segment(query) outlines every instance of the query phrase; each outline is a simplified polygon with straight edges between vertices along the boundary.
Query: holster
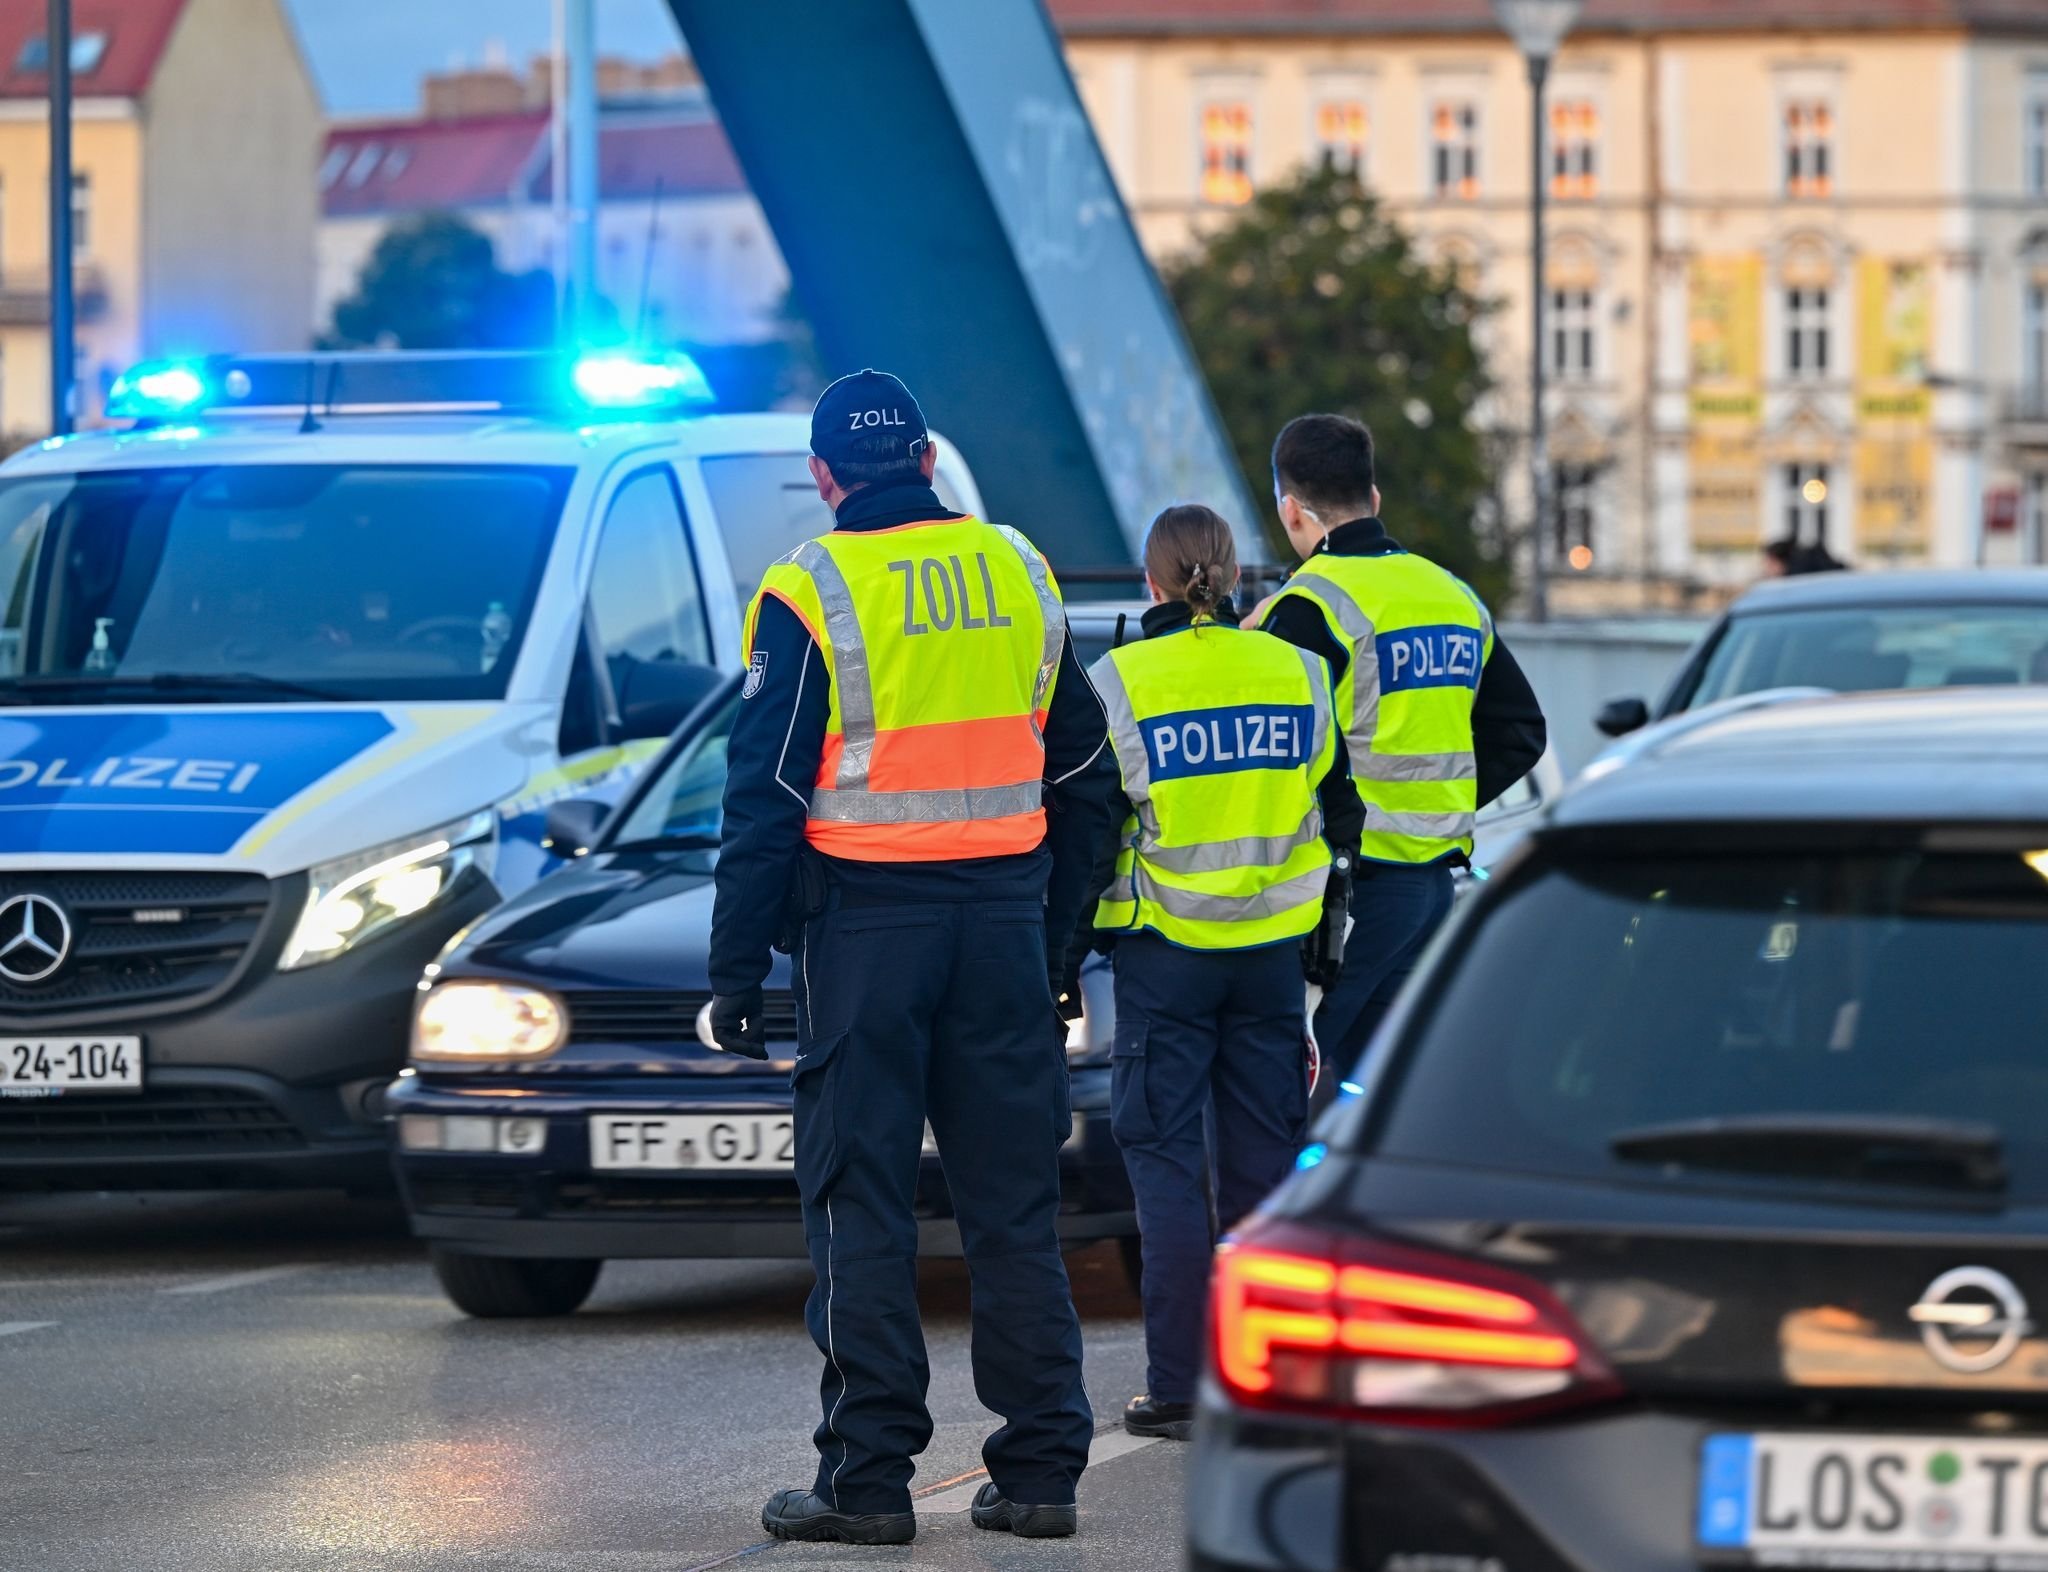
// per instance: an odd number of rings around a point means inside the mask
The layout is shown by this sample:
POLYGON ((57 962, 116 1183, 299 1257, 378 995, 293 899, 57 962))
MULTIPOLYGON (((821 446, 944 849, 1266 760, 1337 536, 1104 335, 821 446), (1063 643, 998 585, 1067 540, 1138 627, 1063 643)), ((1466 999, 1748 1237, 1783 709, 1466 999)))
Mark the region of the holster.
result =
POLYGON ((793 953, 808 922, 825 911, 828 900, 828 884, 825 864, 821 855, 806 845, 799 849, 788 890, 785 895, 781 926, 774 941, 774 948, 785 955, 793 953))
POLYGON ((1303 971, 1306 982, 1327 990, 1335 985, 1341 972, 1355 872, 1355 853, 1339 848, 1334 856, 1317 926, 1303 940, 1303 971))

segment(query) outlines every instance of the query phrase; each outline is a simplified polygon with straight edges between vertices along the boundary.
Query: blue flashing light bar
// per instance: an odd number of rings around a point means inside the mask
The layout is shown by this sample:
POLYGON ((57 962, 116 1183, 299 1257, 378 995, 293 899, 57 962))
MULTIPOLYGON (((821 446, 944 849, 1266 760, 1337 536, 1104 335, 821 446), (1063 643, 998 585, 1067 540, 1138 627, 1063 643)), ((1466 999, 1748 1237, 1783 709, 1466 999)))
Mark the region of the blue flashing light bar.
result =
POLYGON ((537 351, 303 353, 157 361, 136 365, 116 380, 108 398, 108 416, 151 426, 198 415, 283 414, 319 419, 352 414, 523 414, 572 420, 661 418, 699 412, 717 403, 714 391, 698 364, 684 354, 606 349, 577 354, 537 351))
POLYGON ((176 360, 143 362, 119 375, 110 389, 106 407, 109 418, 155 421, 189 414, 207 403, 210 391, 203 362, 176 360))

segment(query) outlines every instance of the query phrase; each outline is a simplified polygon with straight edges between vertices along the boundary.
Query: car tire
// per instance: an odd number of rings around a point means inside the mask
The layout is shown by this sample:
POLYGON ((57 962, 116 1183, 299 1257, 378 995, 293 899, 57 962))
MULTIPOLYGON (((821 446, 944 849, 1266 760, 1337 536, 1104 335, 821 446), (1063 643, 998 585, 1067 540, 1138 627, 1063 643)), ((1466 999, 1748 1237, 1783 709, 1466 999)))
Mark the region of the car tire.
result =
POLYGON ((1142 1240, 1138 1235, 1121 1236, 1117 1242, 1125 1278, 1132 1293, 1142 1297, 1143 1283, 1142 1240))
POLYGON ((588 1299, 603 1265, 602 1260, 509 1258, 473 1255, 435 1247, 431 1252, 432 1267, 445 1294, 461 1310, 478 1319, 562 1317, 575 1311, 588 1299))

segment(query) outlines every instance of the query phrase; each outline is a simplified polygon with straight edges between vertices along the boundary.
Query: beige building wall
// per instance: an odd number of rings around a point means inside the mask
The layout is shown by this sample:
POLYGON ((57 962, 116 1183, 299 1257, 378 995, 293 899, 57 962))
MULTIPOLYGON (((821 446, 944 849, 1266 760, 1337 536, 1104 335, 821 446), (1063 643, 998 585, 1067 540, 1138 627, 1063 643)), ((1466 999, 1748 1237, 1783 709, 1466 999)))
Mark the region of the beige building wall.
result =
MULTIPOLYGON (((1549 206, 1549 285, 1594 332, 1590 366, 1572 356, 1545 399, 1554 461, 1572 467, 1574 525, 1556 565, 1565 604, 1616 599, 1617 584, 1660 578, 1728 588, 1755 577, 1757 547, 1797 523, 1859 563, 1960 563, 2020 556, 2024 531, 1983 534, 1985 490, 2017 481, 2010 411, 2021 398, 2025 285, 2048 282, 2048 201, 2026 189, 2021 168, 2026 104, 2048 92, 2048 46, 1923 33, 1577 35, 1553 68, 1551 106, 1586 106, 1596 126, 1594 191, 1568 185, 1549 206), (1820 115, 1827 176, 1788 190, 1787 141, 1820 115), (1811 364, 1824 335, 1826 368, 1811 364)), ((1528 425, 1530 120, 1523 64, 1503 38, 1118 36, 1070 36, 1068 58, 1146 246, 1164 260, 1233 215, 1230 205, 1203 199, 1204 136, 1237 121, 1205 121, 1206 108, 1246 105, 1250 184, 1278 180, 1318 153, 1319 107, 1338 99, 1363 106, 1366 181, 1429 249, 1466 262, 1478 289, 1501 306, 1482 331, 1499 386, 1477 417, 1520 444, 1528 425), (1438 192, 1432 155, 1444 111, 1470 108, 1474 178, 1438 192)), ((1524 528, 1531 512, 1524 456, 1503 476, 1507 517, 1524 528)), ((2048 405, 2041 406, 2039 459, 2048 471, 2048 405)))

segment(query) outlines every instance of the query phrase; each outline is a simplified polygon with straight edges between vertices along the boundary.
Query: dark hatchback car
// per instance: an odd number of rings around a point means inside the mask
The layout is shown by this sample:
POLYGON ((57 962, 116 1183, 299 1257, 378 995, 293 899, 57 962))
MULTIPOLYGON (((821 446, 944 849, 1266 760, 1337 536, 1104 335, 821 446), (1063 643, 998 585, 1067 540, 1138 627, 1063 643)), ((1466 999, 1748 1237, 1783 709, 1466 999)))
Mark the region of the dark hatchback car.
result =
POLYGON ((2048 683, 2048 569, 1818 573, 1766 581, 1743 595, 1701 638, 1653 704, 1638 697, 1615 699, 1600 711, 1598 726, 1615 737, 1660 719, 1743 694, 1802 686, 1843 692, 2048 683))
POLYGON ((1671 1572, 1703 1566, 2020 1569, 2048 1560, 2048 1055, 2048 691, 1977 690, 1756 702, 1689 715, 1646 734, 1627 756, 1596 763, 1511 861, 1459 909, 1292 1177, 1220 1254, 1188 1502, 1195 1568, 1671 1572))
MULTIPOLYGON (((460 1308, 479 1316, 567 1314, 583 1301, 608 1257, 802 1257, 806 1252, 795 1186, 790 1081, 798 1022, 785 961, 779 957, 765 997, 771 1061, 755 1062, 704 1046, 698 1020, 709 1000, 706 960, 728 733, 740 698, 734 678, 679 733, 600 829, 601 806, 570 800, 550 815, 550 837, 571 864, 467 928, 422 981, 411 1066, 390 1091, 400 1179, 415 1232, 428 1240, 441 1284, 460 1308)), ((1074 1130, 1063 1151, 1062 1238, 1073 1243, 1136 1235, 1132 1198, 1108 1120, 1109 1051, 1085 1023, 1069 1040, 1074 1130)), ((939 1153, 928 1141, 919 1188, 920 1245, 928 1254, 958 1253, 939 1153)))

